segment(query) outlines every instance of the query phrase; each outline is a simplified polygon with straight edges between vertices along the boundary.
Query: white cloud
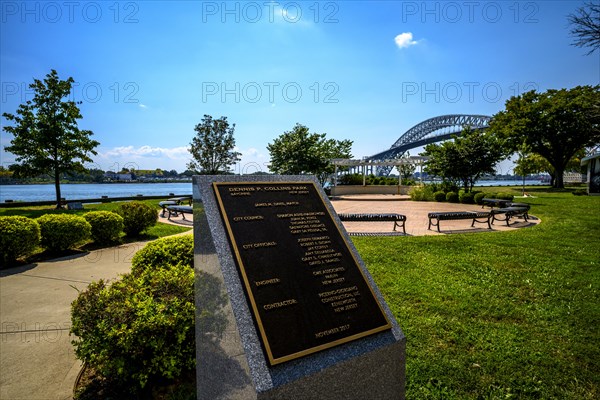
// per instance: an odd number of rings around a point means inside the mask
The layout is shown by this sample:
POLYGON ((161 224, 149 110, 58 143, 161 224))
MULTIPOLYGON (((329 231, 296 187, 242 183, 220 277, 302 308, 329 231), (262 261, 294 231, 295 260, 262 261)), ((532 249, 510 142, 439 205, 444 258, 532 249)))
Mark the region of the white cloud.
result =
POLYGON ((140 102, 139 107, 143 109, 147 109, 149 107, 146 105, 141 103, 140 102))
POLYGON ((396 36, 394 40, 396 44, 399 48, 405 48, 418 44, 418 41, 413 40, 413 34, 410 32, 406 32, 400 34, 396 36))

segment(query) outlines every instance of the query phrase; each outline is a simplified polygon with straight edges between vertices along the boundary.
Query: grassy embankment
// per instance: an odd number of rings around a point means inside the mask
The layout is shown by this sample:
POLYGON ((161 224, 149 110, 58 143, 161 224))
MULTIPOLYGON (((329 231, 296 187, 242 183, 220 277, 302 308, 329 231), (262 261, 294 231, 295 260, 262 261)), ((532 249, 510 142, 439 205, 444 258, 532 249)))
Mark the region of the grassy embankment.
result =
POLYGON ((570 399, 595 399, 600 398, 600 271, 600 197, 575 196, 568 192, 528 189, 536 198, 517 199, 531 204, 531 214, 541 219, 541 225, 516 231, 415 237, 360 237, 353 240, 407 337, 407 399, 505 399, 509 398, 570 399))

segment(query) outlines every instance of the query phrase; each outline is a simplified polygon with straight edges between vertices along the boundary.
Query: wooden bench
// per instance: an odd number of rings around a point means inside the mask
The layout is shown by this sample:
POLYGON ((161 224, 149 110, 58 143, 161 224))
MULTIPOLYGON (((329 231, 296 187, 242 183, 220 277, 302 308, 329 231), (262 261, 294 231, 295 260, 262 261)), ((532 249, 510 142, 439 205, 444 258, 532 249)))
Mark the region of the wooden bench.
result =
POLYGON ((173 205, 175 206, 168 206, 166 207, 168 212, 168 217, 169 221, 172 215, 177 216, 180 214, 185 221, 185 215, 183 214, 193 214, 193 206, 192 206, 173 205))
POLYGON ((509 203, 511 204, 507 207, 500 208, 496 210, 492 210, 492 225, 496 220, 507 223, 505 224, 509 227, 510 219, 514 217, 522 217, 528 223, 528 212, 530 208, 530 205, 525 203, 509 203), (503 215, 505 218, 498 218, 497 215, 503 215))
POLYGON ((487 223, 490 230, 491 228, 490 219, 492 215, 490 212, 476 211, 460 211, 458 212, 432 212, 428 213, 429 223, 428 230, 430 230, 432 225, 437 227, 438 232, 440 232, 440 221, 445 220, 451 220, 472 219, 472 228, 475 222, 482 223, 487 223), (432 222, 435 220, 437 222, 432 222))
POLYGON ((406 216, 401 214, 387 213, 389 214, 337 214, 341 221, 352 222, 394 222, 393 230, 396 231, 396 226, 402 227, 404 235, 406 234, 405 225, 406 220, 406 216))

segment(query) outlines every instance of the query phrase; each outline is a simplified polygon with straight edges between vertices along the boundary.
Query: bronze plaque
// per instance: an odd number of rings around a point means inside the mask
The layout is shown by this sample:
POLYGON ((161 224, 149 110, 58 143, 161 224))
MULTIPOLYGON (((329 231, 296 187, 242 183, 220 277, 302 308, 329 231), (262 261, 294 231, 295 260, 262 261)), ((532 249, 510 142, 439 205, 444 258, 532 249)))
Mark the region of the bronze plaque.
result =
POLYGON ((357 262, 313 182, 281 182, 265 183, 235 182, 214 182, 213 186, 240 274, 267 357, 272 366, 391 328, 390 324, 357 262))

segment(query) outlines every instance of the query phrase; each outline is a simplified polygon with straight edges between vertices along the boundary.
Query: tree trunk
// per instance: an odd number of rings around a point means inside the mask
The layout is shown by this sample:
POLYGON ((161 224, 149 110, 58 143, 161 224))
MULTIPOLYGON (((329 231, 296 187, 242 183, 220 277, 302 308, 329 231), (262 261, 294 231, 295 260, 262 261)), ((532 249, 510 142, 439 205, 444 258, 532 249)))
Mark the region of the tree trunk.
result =
POLYGON ((60 173, 58 168, 55 168, 54 174, 55 182, 56 202, 56 209, 61 209, 62 207, 61 200, 60 179, 60 173))
POLYGON ((563 173, 564 175, 564 168, 560 167, 561 168, 555 168, 553 189, 554 188, 564 188, 563 173))

